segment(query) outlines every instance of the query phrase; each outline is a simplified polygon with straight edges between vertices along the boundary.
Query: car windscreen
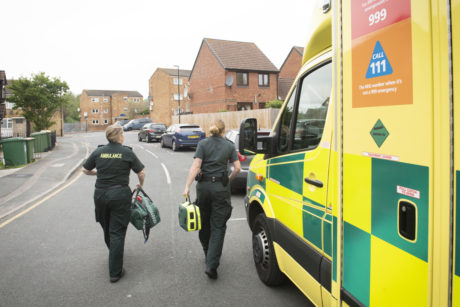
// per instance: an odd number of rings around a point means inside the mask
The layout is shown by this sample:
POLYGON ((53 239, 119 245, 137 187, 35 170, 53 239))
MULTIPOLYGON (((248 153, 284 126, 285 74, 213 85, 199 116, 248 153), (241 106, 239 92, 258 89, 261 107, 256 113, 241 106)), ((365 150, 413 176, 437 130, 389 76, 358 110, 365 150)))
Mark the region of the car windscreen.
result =
POLYGON ((166 126, 164 125, 152 124, 150 127, 150 128, 155 129, 159 129, 166 130, 166 126))

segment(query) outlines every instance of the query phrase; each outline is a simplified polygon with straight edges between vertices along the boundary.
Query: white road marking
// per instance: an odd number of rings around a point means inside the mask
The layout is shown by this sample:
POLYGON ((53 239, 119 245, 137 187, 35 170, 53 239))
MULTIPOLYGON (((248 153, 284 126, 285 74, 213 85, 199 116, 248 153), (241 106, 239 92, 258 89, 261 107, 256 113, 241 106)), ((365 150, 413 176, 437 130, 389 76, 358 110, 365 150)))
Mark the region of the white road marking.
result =
POLYGON ((64 163, 59 163, 51 165, 51 167, 56 168, 57 168, 61 167, 65 165, 64 163))
POLYGON ((158 156, 152 152, 148 150, 145 151, 147 152, 153 156, 158 159, 158 156))
POLYGON ((167 183, 170 184, 171 184, 171 180, 168 170, 164 164, 162 162, 161 164, 164 170, 165 174, 167 178, 167 183))
POLYGON ((230 221, 245 221, 248 219, 244 218, 234 218, 232 219, 228 220, 230 221))

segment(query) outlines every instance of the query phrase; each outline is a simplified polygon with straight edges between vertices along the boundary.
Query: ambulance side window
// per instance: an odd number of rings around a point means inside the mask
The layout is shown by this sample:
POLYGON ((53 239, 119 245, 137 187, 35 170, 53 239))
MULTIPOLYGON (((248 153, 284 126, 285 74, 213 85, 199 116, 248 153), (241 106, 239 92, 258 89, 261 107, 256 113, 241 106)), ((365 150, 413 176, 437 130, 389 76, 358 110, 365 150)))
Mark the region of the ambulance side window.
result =
POLYGON ((279 135, 279 147, 278 149, 280 153, 284 153, 288 151, 289 139, 290 133, 290 129, 293 116, 294 105, 296 94, 296 89, 294 89, 284 110, 281 120, 279 135))
POLYGON ((302 149, 309 150, 316 148, 321 140, 325 123, 332 86, 332 79, 331 62, 311 72, 301 80, 300 94, 296 119, 294 135, 294 139, 292 145, 292 150, 298 150, 302 149))

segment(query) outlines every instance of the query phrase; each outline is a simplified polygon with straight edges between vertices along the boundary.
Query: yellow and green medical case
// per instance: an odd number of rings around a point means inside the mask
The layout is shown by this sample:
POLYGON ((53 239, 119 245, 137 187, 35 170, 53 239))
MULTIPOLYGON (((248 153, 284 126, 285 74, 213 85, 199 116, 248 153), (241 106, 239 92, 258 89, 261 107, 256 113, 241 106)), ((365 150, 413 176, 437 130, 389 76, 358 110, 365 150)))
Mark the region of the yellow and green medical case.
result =
POLYGON ((187 231, 196 231, 201 229, 201 220, 199 207, 192 203, 188 198, 185 202, 179 205, 179 211, 178 213, 179 223, 182 228, 187 231))

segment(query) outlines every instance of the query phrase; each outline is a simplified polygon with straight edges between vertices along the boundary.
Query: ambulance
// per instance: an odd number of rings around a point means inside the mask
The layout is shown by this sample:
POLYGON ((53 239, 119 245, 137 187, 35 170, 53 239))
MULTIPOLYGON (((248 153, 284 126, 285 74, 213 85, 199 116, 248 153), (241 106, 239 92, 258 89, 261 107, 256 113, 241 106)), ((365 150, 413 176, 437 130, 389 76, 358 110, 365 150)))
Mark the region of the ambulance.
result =
POLYGON ((249 172, 245 202, 247 218, 252 234, 254 264, 260 278, 266 285, 275 286, 288 277, 316 306, 460 306, 460 201, 458 197, 460 189, 460 103, 455 104, 460 94, 460 0, 322 0, 316 5, 308 30, 308 38, 303 57, 303 65, 287 97, 269 136, 257 136, 257 119, 245 119, 240 126, 240 153, 255 153, 249 172))

